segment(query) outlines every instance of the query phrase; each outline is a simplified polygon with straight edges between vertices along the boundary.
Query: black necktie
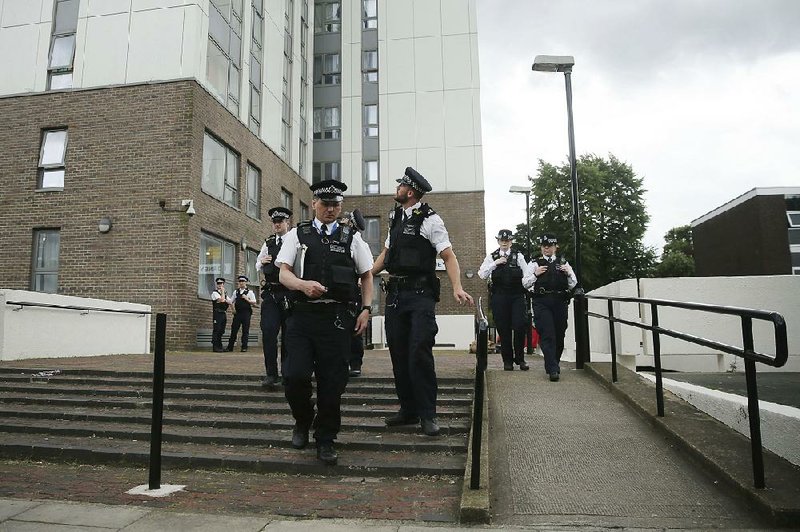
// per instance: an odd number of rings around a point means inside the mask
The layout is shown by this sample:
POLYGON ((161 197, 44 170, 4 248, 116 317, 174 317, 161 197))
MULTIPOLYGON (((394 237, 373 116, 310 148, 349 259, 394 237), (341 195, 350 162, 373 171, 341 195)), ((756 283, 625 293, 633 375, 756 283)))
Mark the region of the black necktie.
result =
POLYGON ((327 228, 326 224, 321 224, 320 229, 320 233, 322 237, 328 236, 327 235, 327 228))
POLYGON ((276 240, 277 246, 280 247, 282 242, 282 240, 280 236, 278 236, 276 240))

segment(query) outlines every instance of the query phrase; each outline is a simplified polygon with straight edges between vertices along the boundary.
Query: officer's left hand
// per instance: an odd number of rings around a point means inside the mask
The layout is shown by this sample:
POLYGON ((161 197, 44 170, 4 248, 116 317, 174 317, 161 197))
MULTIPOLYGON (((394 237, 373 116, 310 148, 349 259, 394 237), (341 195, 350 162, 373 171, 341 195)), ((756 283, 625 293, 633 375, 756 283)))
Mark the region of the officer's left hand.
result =
POLYGON ((272 263, 272 257, 271 255, 267 255, 263 258, 262 259, 262 264, 272 263))
POLYGON ((568 275, 572 275, 573 269, 572 271, 572 267, 568 264, 563 264, 559 266, 559 270, 567 274, 568 275))
POLYGON ((462 305, 466 303, 470 305, 470 306, 474 306, 474 301, 471 295, 462 289, 458 289, 453 292, 454 297, 459 304, 462 305))
POLYGON ((354 336, 357 336, 363 333, 366 329, 369 321, 370 313, 364 310, 359 313, 357 318, 354 330, 354 336))

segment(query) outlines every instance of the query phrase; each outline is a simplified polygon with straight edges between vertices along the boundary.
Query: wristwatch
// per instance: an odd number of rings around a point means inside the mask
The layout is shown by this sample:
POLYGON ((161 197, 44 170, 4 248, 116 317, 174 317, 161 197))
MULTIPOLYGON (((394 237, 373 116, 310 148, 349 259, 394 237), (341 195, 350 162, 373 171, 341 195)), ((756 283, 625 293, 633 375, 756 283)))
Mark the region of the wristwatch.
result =
POLYGON ((371 315, 371 306, 366 306, 366 305, 361 308, 360 312, 364 312, 362 311, 367 310, 371 315))

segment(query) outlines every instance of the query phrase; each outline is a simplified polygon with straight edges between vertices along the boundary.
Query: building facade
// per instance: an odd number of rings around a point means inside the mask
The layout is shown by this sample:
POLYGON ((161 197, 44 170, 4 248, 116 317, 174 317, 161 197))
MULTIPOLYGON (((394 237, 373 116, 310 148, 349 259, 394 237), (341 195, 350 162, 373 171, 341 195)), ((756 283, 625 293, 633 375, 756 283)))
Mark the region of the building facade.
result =
MULTIPOLYGON (((0 257, 0 287, 49 292, 147 304, 169 315, 168 347, 184 349, 196 347, 198 338, 211 328, 209 297, 214 277, 247 274, 256 288, 255 256, 271 228, 265 211, 278 204, 293 209, 296 220, 310 217, 309 183, 314 179, 311 138, 314 134, 314 68, 317 6, 310 0, 0 0, 0 112, 7 132, 0 137, 0 190, 6 215, 0 223, 0 240, 9 252, 0 257)), ((440 187, 442 191, 456 191, 480 198, 481 242, 483 212, 482 185, 440 187)), ((355 191, 362 190, 361 175, 350 172, 351 156, 339 175, 355 191)), ((386 166, 384 183, 408 165, 419 166, 420 158, 407 159, 399 170, 386 166)), ((385 218, 392 200, 386 195, 375 211, 385 218)), ((386 123, 381 130, 387 141, 394 133, 386 123)), ((386 144, 386 165, 391 159, 391 145, 386 144)), ((370 202, 380 198, 371 190, 370 202)))
POLYGON ((800 187, 769 187, 753 189, 691 222, 694 247, 694 257, 697 276, 782 275, 789 274, 800 274, 800 187))

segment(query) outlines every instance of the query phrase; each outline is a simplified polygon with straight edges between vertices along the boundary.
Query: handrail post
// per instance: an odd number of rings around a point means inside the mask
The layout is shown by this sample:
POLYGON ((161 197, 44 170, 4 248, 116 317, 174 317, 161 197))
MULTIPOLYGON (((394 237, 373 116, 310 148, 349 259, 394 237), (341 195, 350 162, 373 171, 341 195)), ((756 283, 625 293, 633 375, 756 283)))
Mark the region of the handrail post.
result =
MULTIPOLYGON (((760 416, 756 376, 755 361, 745 357, 745 368, 748 404, 748 413, 750 433, 752 462, 754 480, 754 484, 757 489, 765 488, 762 442, 760 426, 760 416)), ((752 325, 752 318, 742 316, 742 323, 743 348, 751 353, 754 349, 754 343, 752 325)))
POLYGON ((658 312, 658 308, 656 303, 651 303, 652 322, 653 330, 653 342, 654 360, 656 376, 656 388, 657 414, 660 418, 665 416, 664 409, 663 386, 661 361, 660 336, 658 332, 659 325, 658 312))
POLYGON ((480 464, 482 433, 485 372, 487 367, 488 351, 488 322, 484 317, 480 299, 478 305, 479 317, 476 321, 477 342, 476 347, 476 368, 473 411, 472 452, 470 483, 470 489, 477 490, 480 486, 480 464))
POLYGON ((156 490, 160 488, 161 482, 161 454, 164 388, 165 372, 165 354, 166 314, 158 313, 156 317, 156 326, 154 360, 152 406, 152 416, 150 450, 149 490, 156 490))
POLYGON ((618 380, 617 365, 617 355, 616 348, 615 331, 613 307, 613 300, 609 299, 608 301, 609 333, 611 354, 612 372, 612 383, 616 383, 618 380))
POLYGON ((573 303, 573 312, 575 327, 576 355, 576 369, 583 369, 584 363, 590 361, 590 351, 588 321, 588 300, 582 290, 575 292, 573 303))

